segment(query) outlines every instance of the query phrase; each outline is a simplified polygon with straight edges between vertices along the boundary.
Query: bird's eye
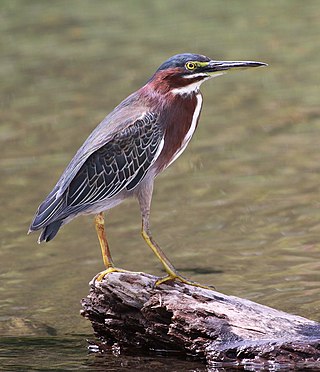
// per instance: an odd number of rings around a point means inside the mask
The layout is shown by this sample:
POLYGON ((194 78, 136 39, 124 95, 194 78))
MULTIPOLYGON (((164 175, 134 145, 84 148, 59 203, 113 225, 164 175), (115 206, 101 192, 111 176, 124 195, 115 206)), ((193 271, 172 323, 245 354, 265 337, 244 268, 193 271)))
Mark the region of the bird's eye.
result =
POLYGON ((193 62, 187 62, 185 66, 186 66, 187 69, 191 71, 195 69, 196 68, 196 64, 193 62))

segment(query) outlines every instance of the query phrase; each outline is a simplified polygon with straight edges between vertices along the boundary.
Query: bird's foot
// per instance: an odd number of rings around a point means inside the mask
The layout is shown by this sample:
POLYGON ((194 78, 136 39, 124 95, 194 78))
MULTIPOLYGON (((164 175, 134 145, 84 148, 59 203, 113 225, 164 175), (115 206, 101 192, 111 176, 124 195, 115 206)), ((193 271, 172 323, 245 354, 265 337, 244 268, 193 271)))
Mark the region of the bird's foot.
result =
POLYGON ((98 274, 97 275, 94 280, 100 282, 104 279, 105 276, 113 272, 128 273, 130 273, 130 271, 118 268, 112 266, 107 269, 103 271, 98 274))
POLYGON ((192 281, 186 278, 179 274, 169 274, 166 276, 161 278, 156 281, 155 286, 158 286, 169 281, 173 281, 178 280, 183 283, 189 285, 201 288, 210 290, 214 290, 215 288, 216 287, 203 285, 202 284, 192 281))

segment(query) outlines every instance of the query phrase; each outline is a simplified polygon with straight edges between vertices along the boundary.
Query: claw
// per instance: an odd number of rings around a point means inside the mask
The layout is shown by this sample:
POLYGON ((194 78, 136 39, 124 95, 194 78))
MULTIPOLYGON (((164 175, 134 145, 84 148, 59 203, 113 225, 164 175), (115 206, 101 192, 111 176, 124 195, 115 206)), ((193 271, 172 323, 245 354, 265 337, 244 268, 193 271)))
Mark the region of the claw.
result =
POLYGON ((164 277, 159 279, 155 282, 155 286, 159 286, 159 285, 168 281, 178 280, 186 284, 205 289, 212 290, 214 289, 214 287, 208 286, 203 285, 199 283, 191 281, 184 277, 179 274, 173 265, 166 256, 159 246, 153 239, 148 228, 149 224, 149 214, 147 214, 146 217, 143 217, 142 230, 142 236, 147 244, 152 250, 158 258, 163 265, 165 270, 168 275, 164 277))
POLYGON ((215 288, 216 287, 203 285, 202 284, 192 281, 178 274, 179 275, 168 275, 164 277, 157 280, 155 284, 155 286, 158 286, 168 281, 171 281, 178 280, 183 283, 189 285, 205 289, 210 290, 214 290, 215 288))
POLYGON ((130 271, 114 267, 109 267, 109 268, 101 272, 96 276, 95 281, 101 282, 104 278, 107 275, 113 272, 127 273, 131 272, 130 271))

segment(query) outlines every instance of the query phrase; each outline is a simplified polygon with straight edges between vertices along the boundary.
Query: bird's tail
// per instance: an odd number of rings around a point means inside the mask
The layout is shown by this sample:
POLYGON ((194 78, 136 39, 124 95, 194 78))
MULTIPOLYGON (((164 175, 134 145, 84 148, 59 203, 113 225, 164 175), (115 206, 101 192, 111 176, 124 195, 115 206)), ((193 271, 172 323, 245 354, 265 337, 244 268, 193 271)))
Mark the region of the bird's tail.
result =
POLYGON ((59 230, 63 222, 63 220, 58 220, 47 225, 43 230, 40 235, 38 239, 38 243, 40 244, 43 241, 47 242, 53 239, 59 230))
POLYGON ((38 230, 43 229, 43 230, 38 240, 39 243, 43 241, 48 241, 52 240, 57 233, 63 223, 64 218, 61 214, 63 207, 63 198, 56 198, 56 194, 53 189, 53 192, 49 194, 45 201, 40 205, 34 218, 30 226, 28 233, 38 230))

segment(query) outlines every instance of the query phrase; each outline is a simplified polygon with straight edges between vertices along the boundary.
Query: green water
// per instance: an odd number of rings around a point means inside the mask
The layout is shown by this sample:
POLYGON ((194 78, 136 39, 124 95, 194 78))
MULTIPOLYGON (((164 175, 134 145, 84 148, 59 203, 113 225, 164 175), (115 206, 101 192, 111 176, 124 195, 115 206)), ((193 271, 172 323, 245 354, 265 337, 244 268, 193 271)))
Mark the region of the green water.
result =
MULTIPOLYGON (((0 164, 1 185, 0 190, 0 363, 4 370, 115 370, 204 371, 202 364, 162 356, 88 355, 86 339, 93 339, 90 324, 79 315, 79 302, 88 292, 88 282, 103 266, 91 217, 81 217, 64 227, 52 243, 39 246, 36 242, 38 234, 26 235, 31 220, 38 205, 52 188, 72 156, 98 122, 130 93, 139 88, 166 58, 180 52, 202 53, 217 59, 266 61, 270 67, 225 76, 203 84, 204 105, 198 130, 187 150, 156 182, 151 217, 153 234, 182 273, 197 281, 214 285, 221 292, 242 297, 319 321, 320 297, 320 194, 319 190, 320 86, 320 4, 317 0, 241 1, 66 1, 2 0, 0 6, 1 89, 0 164)), ((111 211, 107 217, 107 228, 115 262, 120 267, 162 275, 161 266, 140 238, 140 218, 137 204, 133 199, 111 211)))

